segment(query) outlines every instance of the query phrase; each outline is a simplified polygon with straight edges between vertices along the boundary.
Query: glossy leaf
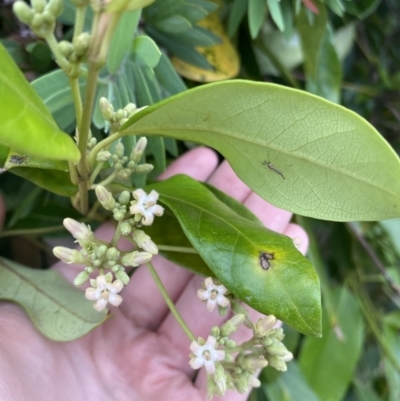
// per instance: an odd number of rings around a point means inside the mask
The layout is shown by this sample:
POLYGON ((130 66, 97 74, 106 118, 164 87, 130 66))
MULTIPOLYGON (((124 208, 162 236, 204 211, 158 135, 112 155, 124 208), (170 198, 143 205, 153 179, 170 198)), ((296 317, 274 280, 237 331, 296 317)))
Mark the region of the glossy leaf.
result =
POLYGON ((169 207, 179 221, 186 236, 208 266, 230 291, 250 306, 264 314, 273 314, 297 330, 308 335, 320 336, 320 293, 318 277, 312 265, 295 247, 291 239, 283 235, 271 231, 235 213, 198 182, 186 176, 179 175, 148 187, 158 190, 160 197, 160 201, 169 207))
POLYGON ((265 18, 267 9, 266 0, 249 0, 248 7, 248 18, 250 33, 253 39, 257 37, 265 18))
POLYGON ((285 28, 284 21, 282 13, 280 6, 280 0, 266 0, 267 2, 269 11, 271 16, 273 20, 281 31, 284 31, 285 28))
POLYGON ((105 313, 100 313, 94 310, 91 303, 85 299, 82 291, 77 289, 64 278, 59 272, 51 270, 40 270, 28 268, 0 257, 0 280, 1 286, 0 299, 17 303, 26 311, 36 328, 45 336, 55 341, 70 341, 81 337, 95 328, 105 320, 105 313))
POLYGON ((248 5, 248 0, 233 0, 231 12, 229 13, 229 17, 227 25, 227 32, 229 37, 231 37, 236 33, 243 18, 245 16, 248 5))
POLYGON ((159 61, 161 56, 161 52, 155 42, 148 36, 143 35, 141 36, 137 36, 133 42, 132 49, 132 53, 135 60, 138 56, 148 67, 152 68, 156 67, 159 61))
POLYGON ((141 10, 127 11, 123 13, 113 34, 107 59, 107 69, 112 74, 116 73, 130 49, 133 39, 141 14, 141 10))
POLYGON ((339 339, 337 334, 330 325, 326 313, 323 313, 323 329, 322 338, 318 339, 308 338, 304 341, 299 358, 300 367, 308 383, 321 400, 341 401, 351 381, 360 355, 362 350, 364 339, 364 326, 361 312, 357 302, 353 295, 344 287, 336 292, 336 301, 338 321, 338 325, 343 335, 343 339, 339 339))
POLYGON ((26 155, 22 155, 16 152, 11 149, 8 154, 7 159, 3 167, 9 170, 16 167, 27 167, 45 169, 50 169, 68 172, 68 163, 64 161, 56 160, 52 160, 39 158, 26 155))
POLYGON ((271 84, 247 82, 239 80, 202 86, 182 93, 149 107, 133 116, 123 127, 122 135, 138 134, 164 136, 201 143, 215 148, 227 159, 238 176, 260 196, 277 206, 295 213, 322 219, 339 221, 354 220, 376 220, 400 216, 400 160, 387 143, 369 123, 351 111, 307 93, 271 84), (266 162, 270 163, 274 169, 270 168, 266 162), (282 173, 284 178, 276 170, 282 173))
POLYGON ((0 44, 0 57, 2 65, 0 72, 0 97, 2 104, 0 111, 0 118, 2 125, 0 133, 0 143, 11 147, 20 152, 49 159, 79 161, 80 153, 70 136, 60 131, 50 113, 8 54, 4 47, 0 44))

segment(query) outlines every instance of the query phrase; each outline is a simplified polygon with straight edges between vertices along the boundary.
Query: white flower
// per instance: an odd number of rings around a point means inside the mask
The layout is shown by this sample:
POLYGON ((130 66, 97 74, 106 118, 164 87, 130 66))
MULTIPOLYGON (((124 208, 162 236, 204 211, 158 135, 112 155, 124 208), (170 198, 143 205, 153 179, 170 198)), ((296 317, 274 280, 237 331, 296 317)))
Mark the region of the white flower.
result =
POLYGON ((206 278, 204 282, 206 289, 199 289, 197 294, 200 299, 207 302, 207 310, 211 311, 218 305, 223 307, 227 307, 230 303, 229 299, 223 295, 229 290, 223 285, 218 285, 214 284, 212 278, 206 278))
POLYGON ((159 195, 154 189, 147 195, 143 189, 138 189, 132 192, 132 194, 135 199, 136 200, 131 202, 130 213, 136 217, 137 221, 141 219, 142 225, 151 225, 153 222, 155 216, 161 216, 165 210, 160 205, 156 204, 158 199, 159 195))
POLYGON ((123 289, 123 283, 118 279, 112 282, 113 277, 110 272, 105 275, 99 275, 95 280, 91 279, 90 281, 93 288, 88 288, 85 293, 85 297, 90 300, 96 300, 95 304, 93 305, 95 309, 99 311, 103 310, 106 306, 108 302, 113 305, 116 306, 120 305, 123 299, 118 293, 123 289))
POLYGON ((203 366, 204 366, 209 374, 213 374, 215 371, 215 362, 223 360, 225 356, 225 351, 221 350, 216 350, 216 338, 212 336, 208 336, 208 338, 205 344, 201 346, 197 341, 193 341, 190 346, 190 350, 192 351, 191 358, 189 363, 193 369, 198 369, 203 366))
POLYGON ((76 240, 85 240, 91 235, 91 231, 90 227, 71 218, 67 218, 65 219, 64 219, 63 223, 65 227, 72 235, 76 240))

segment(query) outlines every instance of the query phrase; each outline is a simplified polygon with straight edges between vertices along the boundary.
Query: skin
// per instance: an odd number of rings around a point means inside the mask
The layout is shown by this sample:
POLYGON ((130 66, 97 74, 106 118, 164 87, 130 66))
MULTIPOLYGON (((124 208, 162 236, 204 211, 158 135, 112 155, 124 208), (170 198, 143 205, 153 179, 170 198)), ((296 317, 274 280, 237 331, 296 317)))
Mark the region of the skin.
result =
MULTIPOLYGON (((4 401, 88 401, 156 401, 163 400, 188 401, 206 401, 206 376, 204 370, 193 371, 188 364, 190 341, 172 316, 145 266, 141 266, 121 294, 124 300, 119 308, 112 308, 113 317, 83 338, 69 343, 57 343, 46 339, 35 330, 23 310, 11 303, 0 303, 0 399, 4 401)), ((260 218, 267 227, 301 241, 301 251, 305 252, 308 242, 305 232, 298 226, 290 223, 291 214, 266 203, 239 180, 226 162, 217 167, 217 158, 213 150, 198 148, 189 152, 172 164, 159 179, 164 179, 179 173, 184 173, 202 181, 207 181, 243 203, 260 218)), ((221 324, 224 320, 216 312, 210 313, 196 295, 202 279, 158 256, 153 259, 155 266, 177 308, 194 334, 206 338, 212 326, 221 324)), ((71 281, 81 269, 61 262, 52 267, 62 272, 71 281)), ((101 238, 108 240, 112 237, 112 227, 106 224, 95 233, 101 238)), ((244 401, 249 396, 230 392, 219 400, 244 401)), ((236 333, 236 340, 243 341, 251 337, 249 329, 242 327, 236 333)), ((4 204, 0 198, 0 224, 4 221, 4 204)), ((258 314, 251 310, 252 317, 256 319, 258 314)))

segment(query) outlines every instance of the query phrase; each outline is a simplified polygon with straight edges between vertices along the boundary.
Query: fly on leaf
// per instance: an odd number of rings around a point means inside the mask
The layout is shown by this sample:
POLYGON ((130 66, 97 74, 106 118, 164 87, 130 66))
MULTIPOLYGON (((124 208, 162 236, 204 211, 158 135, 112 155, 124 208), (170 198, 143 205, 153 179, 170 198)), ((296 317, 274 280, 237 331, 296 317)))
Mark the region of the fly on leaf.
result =
POLYGON ((263 165, 267 167, 271 170, 278 174, 284 179, 285 179, 284 175, 276 168, 275 167, 271 162, 265 160, 262 162, 262 166, 263 165))

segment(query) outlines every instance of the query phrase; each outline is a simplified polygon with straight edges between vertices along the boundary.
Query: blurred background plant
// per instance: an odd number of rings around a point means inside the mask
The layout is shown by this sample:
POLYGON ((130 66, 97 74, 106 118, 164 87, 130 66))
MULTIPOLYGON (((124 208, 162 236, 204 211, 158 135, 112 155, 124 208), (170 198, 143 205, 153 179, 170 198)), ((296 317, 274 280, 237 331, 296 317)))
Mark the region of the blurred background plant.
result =
MULTIPOLYGON (((266 81, 305 90, 352 109, 371 122, 398 152, 400 148, 400 45, 398 40, 400 28, 400 3, 396 0, 157 0, 142 13, 130 11, 122 18, 114 35, 109 60, 101 72, 97 99, 103 96, 113 103, 115 111, 132 102, 142 107, 206 82, 235 78, 266 81)), ((399 401, 400 393, 400 219, 366 223, 334 223, 295 216, 296 220, 305 227, 310 236, 309 256, 320 276, 324 309, 324 336, 320 339, 305 337, 287 327, 286 346, 297 356, 284 375, 266 368, 261 375, 262 386, 251 394, 250 400, 289 401, 399 401)), ((63 234, 62 220, 66 216, 79 219, 80 215, 70 204, 68 183, 54 164, 34 170, 25 159, 23 168, 17 155, 3 154, 0 147, 0 166, 12 174, 0 174, 0 192, 6 202, 7 214, 4 231, 0 235, 0 255, 37 268, 48 267, 51 249, 43 239, 54 239, 63 234), (18 247, 23 247, 28 251, 16 253, 18 247)), ((73 133, 75 123, 72 96, 65 77, 55 64, 48 46, 15 18, 12 12, 12 1, 3 0, 0 5, 0 35, 1 41, 50 110, 62 130, 73 133)), ((151 136, 145 158, 156 167, 149 179, 163 171, 168 163, 195 144, 151 136)), ((64 10, 57 24, 57 40, 71 40, 75 9, 70 0, 64 0, 64 10)), ((93 136, 100 140, 108 130, 96 101, 92 128, 93 136)), ((127 153, 135 146, 131 136, 123 139, 127 153)), ((94 226, 102 221, 102 216, 94 215, 87 220, 94 226)), ((84 26, 90 27, 92 15, 87 12, 84 26)), ((143 186, 143 179, 135 177, 132 185, 143 186)), ((83 91, 86 83, 82 79, 80 87, 83 91)))

